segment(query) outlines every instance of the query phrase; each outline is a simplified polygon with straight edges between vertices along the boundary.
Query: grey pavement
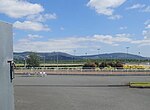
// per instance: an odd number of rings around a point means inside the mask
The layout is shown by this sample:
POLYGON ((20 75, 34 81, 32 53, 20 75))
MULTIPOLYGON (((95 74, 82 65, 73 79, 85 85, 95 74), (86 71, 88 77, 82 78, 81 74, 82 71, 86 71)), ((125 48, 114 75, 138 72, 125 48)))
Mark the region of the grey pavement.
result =
POLYGON ((94 76, 62 75, 48 75, 50 76, 42 77, 16 77, 14 81, 15 99, 15 104, 16 110, 150 110, 150 89, 146 89, 130 88, 127 86, 123 86, 126 85, 128 82, 133 81, 150 81, 150 76, 94 76))

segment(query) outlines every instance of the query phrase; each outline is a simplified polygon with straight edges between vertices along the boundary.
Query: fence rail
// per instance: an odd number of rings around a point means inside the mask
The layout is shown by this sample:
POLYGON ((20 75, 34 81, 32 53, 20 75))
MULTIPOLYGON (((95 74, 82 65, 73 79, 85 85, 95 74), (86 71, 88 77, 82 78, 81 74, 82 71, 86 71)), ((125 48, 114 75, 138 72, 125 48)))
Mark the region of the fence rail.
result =
POLYGON ((33 74, 37 74, 43 72, 47 74, 131 74, 129 73, 134 74, 150 74, 150 69, 128 69, 118 68, 104 69, 106 68, 102 69, 84 69, 81 67, 42 67, 30 68, 26 68, 20 67, 15 69, 15 74, 28 74, 26 73, 33 74))

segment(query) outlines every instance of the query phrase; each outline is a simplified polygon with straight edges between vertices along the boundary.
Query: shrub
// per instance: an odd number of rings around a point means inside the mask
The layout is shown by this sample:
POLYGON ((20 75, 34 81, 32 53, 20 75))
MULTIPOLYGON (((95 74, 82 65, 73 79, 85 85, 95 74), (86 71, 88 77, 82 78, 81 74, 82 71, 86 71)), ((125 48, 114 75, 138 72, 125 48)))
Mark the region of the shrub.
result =
POLYGON ((119 69, 123 68, 123 63, 118 61, 116 62, 102 62, 99 66, 99 68, 104 69, 102 68, 109 67, 113 67, 119 69))
POLYGON ((95 63, 91 62, 87 62, 89 63, 85 63, 83 66, 83 69, 95 69, 97 66, 98 65, 94 62, 95 63))

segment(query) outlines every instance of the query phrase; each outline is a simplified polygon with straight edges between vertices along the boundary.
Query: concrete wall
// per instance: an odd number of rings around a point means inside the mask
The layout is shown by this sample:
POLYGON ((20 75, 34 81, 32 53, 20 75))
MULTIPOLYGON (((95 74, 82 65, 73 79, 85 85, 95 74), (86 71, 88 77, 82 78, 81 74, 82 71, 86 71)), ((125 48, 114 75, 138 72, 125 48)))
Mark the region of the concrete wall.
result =
POLYGON ((0 110, 14 110, 14 103, 13 86, 13 82, 11 82, 10 77, 10 66, 8 62, 6 61, 14 59, 13 58, 13 40, 12 29, 12 25, 7 23, 1 22, 0 23, 0 110))

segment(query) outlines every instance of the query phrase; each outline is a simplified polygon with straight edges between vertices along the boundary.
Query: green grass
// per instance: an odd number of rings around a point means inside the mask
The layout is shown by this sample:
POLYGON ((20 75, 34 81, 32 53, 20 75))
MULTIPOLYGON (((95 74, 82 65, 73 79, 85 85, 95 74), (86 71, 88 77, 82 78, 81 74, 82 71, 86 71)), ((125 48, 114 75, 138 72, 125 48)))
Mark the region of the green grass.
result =
POLYGON ((129 85, 130 87, 134 87, 137 88, 135 87, 140 88, 150 88, 150 82, 130 82, 129 85))

